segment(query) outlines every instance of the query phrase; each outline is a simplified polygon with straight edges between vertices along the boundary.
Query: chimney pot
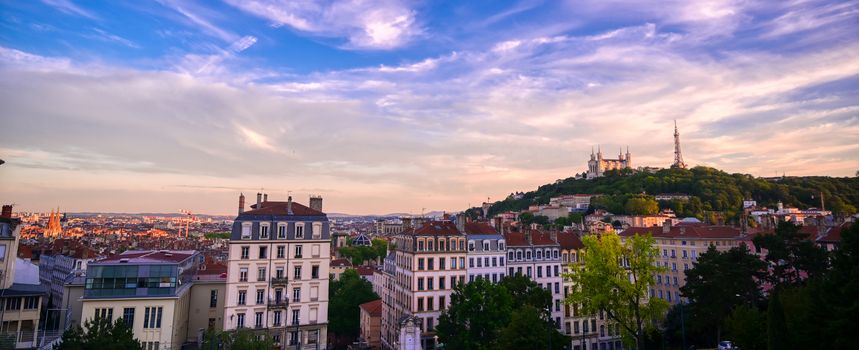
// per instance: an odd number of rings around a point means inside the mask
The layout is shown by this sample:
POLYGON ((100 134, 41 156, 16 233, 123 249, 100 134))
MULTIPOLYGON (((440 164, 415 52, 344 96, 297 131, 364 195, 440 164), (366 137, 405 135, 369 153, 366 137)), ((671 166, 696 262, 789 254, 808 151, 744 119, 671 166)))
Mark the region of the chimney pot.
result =
POLYGON ((266 193, 267 194, 263 194, 263 202, 267 202, 268 194, 266 193))
POLYGON ((257 195, 256 205, 256 209, 259 209, 261 207, 260 205, 262 201, 262 193, 258 192, 257 195))
POLYGON ((238 213, 241 214, 244 212, 245 201, 245 197, 242 192, 241 194, 240 192, 239 203, 239 208, 238 213))
POLYGON ((289 215, 293 214, 292 207, 292 197, 290 196, 288 196, 287 211, 287 212, 289 215))
POLYGON ((0 214, 0 217, 9 218, 13 217, 12 216, 12 210, 13 206, 11 205, 3 205, 2 208, 2 214, 0 214))

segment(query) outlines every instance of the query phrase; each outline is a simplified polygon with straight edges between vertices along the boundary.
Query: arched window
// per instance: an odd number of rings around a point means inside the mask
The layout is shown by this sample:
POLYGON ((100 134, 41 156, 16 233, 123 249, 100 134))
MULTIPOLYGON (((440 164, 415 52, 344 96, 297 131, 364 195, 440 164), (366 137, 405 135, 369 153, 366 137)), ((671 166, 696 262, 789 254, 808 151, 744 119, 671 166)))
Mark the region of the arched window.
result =
POLYGON ((553 255, 556 260, 559 256, 559 251, 558 249, 554 249, 553 254, 553 255))
POLYGON ((428 239, 427 242, 427 250, 430 251, 434 251, 435 249, 434 244, 434 240, 432 239, 428 239))
POLYGON ((505 250, 505 241, 501 240, 500 242, 499 240, 498 247, 499 245, 499 250, 505 250))
POLYGON ((525 256, 527 260, 531 260, 532 258, 532 254, 531 250, 527 250, 525 256))
POLYGON ((474 251, 475 249, 475 245, 474 241, 471 241, 471 239, 468 243, 468 251, 474 251))
POLYGON ((562 256, 562 261, 564 262, 568 262, 568 257, 569 257, 567 253, 563 253, 562 256))
POLYGON ((514 260, 514 253, 513 251, 509 251, 508 254, 508 260, 514 260))
POLYGON ((416 250, 420 251, 423 251, 424 249, 424 241, 423 239, 419 239, 418 242, 418 246, 417 244, 418 249, 416 250))
POLYGON ((521 250, 517 250, 516 255, 516 259, 518 260, 522 260, 523 256, 523 252, 521 250))
POLYGON ((541 250, 537 250, 536 253, 536 259, 541 260, 543 256, 542 257, 542 252, 541 250))

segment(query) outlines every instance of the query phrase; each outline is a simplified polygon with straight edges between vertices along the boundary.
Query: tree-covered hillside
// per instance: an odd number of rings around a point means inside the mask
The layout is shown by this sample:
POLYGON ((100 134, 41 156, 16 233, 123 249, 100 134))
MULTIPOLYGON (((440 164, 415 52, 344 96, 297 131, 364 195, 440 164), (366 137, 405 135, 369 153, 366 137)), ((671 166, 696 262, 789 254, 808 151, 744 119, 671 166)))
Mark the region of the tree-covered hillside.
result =
POLYGON ((855 213, 859 204, 859 177, 839 178, 818 176, 808 177, 786 177, 774 179, 757 178, 747 174, 731 174, 713 168, 699 166, 691 169, 664 169, 654 173, 639 172, 634 174, 613 172, 604 177, 591 180, 568 178, 557 183, 540 186, 536 191, 527 192, 520 199, 508 198, 491 206, 490 215, 509 210, 522 210, 533 204, 547 204, 551 197, 568 194, 593 194, 610 195, 592 201, 592 207, 603 208, 617 214, 623 214, 631 208, 639 207, 640 198, 653 200, 650 196, 662 193, 683 193, 692 196, 688 201, 676 200, 658 203, 660 208, 671 208, 680 216, 695 216, 702 219, 707 212, 721 212, 724 218, 731 221, 735 220, 742 207, 742 201, 747 198, 757 201, 758 205, 773 207, 780 201, 786 206, 793 206, 801 209, 820 206, 820 193, 823 194, 826 209, 831 210, 837 215, 841 216, 855 213), (635 205, 629 205, 631 199, 635 205))

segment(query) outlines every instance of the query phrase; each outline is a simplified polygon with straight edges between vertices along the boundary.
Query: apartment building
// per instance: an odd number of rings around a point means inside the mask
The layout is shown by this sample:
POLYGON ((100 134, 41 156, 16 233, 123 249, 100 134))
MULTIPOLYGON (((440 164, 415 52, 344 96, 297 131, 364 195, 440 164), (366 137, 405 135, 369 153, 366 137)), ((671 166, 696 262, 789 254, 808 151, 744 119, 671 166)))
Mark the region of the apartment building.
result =
POLYGON ((359 324, 360 322, 360 343, 372 349, 380 349, 382 300, 378 299, 360 305, 359 324))
POLYGON ((322 211, 322 197, 310 197, 310 207, 292 201, 292 196, 286 201, 267 201, 258 193, 256 204, 247 212, 240 205, 240 212, 234 222, 229 246, 228 275, 223 329, 253 328, 270 334, 278 346, 308 349, 323 349, 327 347, 328 299, 330 251, 331 246, 328 217, 322 211))
POLYGON ((495 229, 486 223, 472 222, 461 223, 462 231, 466 234, 467 244, 467 271, 468 281, 470 282, 477 278, 483 278, 491 281, 495 283, 499 282, 506 274, 506 245, 504 237, 496 232, 495 229))
POLYGON ((622 240, 637 234, 642 235, 651 234, 656 241, 656 245, 660 253, 657 263, 664 267, 666 271, 656 276, 656 284, 650 288, 650 297, 659 297, 674 305, 681 300, 680 288, 685 285, 685 271, 693 267, 700 254, 705 252, 711 245, 720 251, 725 251, 743 244, 747 240, 739 228, 725 226, 684 223, 673 225, 667 222, 661 227, 644 228, 640 227, 631 227, 621 232, 620 235, 622 240))
POLYGON ((83 274, 86 270, 87 264, 95 259, 95 252, 88 249, 75 250, 64 254, 43 254, 40 259, 39 266, 39 279, 41 284, 45 286, 48 292, 48 296, 45 300, 45 306, 49 308, 57 308, 62 305, 63 295, 63 286, 75 276, 83 274))
POLYGON ((385 259, 383 269, 374 276, 374 290, 381 291, 383 303, 381 329, 382 334, 381 345, 384 349, 399 349, 400 326, 409 323, 404 321, 411 320, 416 321, 420 328, 420 343, 422 348, 433 348, 436 343, 434 330, 442 311, 447 309, 454 286, 466 282, 466 236, 462 234, 452 221, 426 221, 417 226, 410 226, 401 233, 394 235, 394 248, 385 259))
POLYGON ((24 283, 23 275, 16 278, 16 263, 21 223, 20 219, 12 217, 12 205, 4 205, 0 214, 0 336, 7 336, 13 339, 14 348, 28 348, 35 347, 39 335, 40 325, 40 316, 42 301, 45 295, 45 289, 42 285, 24 283))
MULTIPOLYGON (((562 305, 564 317, 561 332, 566 335, 571 337, 571 350, 615 350, 622 349, 619 326, 609 321, 605 314, 585 314, 581 312, 579 305, 567 304, 562 305)), ((582 264, 581 258, 584 253, 584 246, 578 234, 572 231, 558 232, 558 240, 561 251, 562 273, 569 273, 572 264, 582 264)), ((575 287, 569 279, 563 279, 563 297, 566 298, 571 291, 575 287)))
POLYGON ((555 321, 557 327, 561 327, 563 315, 562 309, 563 297, 561 286, 563 279, 561 275, 561 265, 560 246, 558 242, 557 232, 545 232, 533 229, 527 229, 523 232, 508 232, 505 236, 507 247, 507 265, 508 275, 521 274, 529 277, 539 285, 552 293, 551 319, 555 321))
MULTIPOLYGON (((191 288, 202 257, 198 252, 187 250, 153 250, 148 251, 129 251, 88 264, 81 304, 81 323, 97 318, 106 318, 112 321, 121 318, 130 326, 136 339, 143 343, 143 350, 164 350, 180 348, 189 338, 189 312, 191 301, 191 288)), ((195 337, 193 330, 191 338, 195 337)))

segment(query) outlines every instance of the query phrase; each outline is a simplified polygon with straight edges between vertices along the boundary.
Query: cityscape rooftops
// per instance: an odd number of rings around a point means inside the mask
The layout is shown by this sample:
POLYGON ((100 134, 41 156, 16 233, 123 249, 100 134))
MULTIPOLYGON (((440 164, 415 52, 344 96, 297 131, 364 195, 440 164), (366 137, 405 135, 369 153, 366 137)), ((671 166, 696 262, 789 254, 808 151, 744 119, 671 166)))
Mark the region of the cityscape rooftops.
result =
POLYGON ((425 223, 417 229, 411 228, 407 229, 402 233, 420 236, 430 235, 434 236, 443 235, 462 235, 453 222, 447 221, 430 221, 425 223))
POLYGON ((255 204, 251 206, 252 209, 239 214, 239 218, 246 216, 266 215, 279 216, 326 216, 323 212, 311 208, 293 201, 264 201, 258 206, 255 204))
POLYGON ((382 302, 381 298, 376 300, 372 301, 361 304, 359 307, 373 317, 381 317, 382 313, 382 302))
POLYGON ((558 242, 562 249, 573 250, 578 250, 584 248, 583 243, 579 237, 575 232, 569 231, 565 231, 558 234, 558 242))
POLYGON ((468 222, 464 224, 465 233, 469 235, 496 235, 499 233, 495 229, 487 223, 479 222, 468 222))

